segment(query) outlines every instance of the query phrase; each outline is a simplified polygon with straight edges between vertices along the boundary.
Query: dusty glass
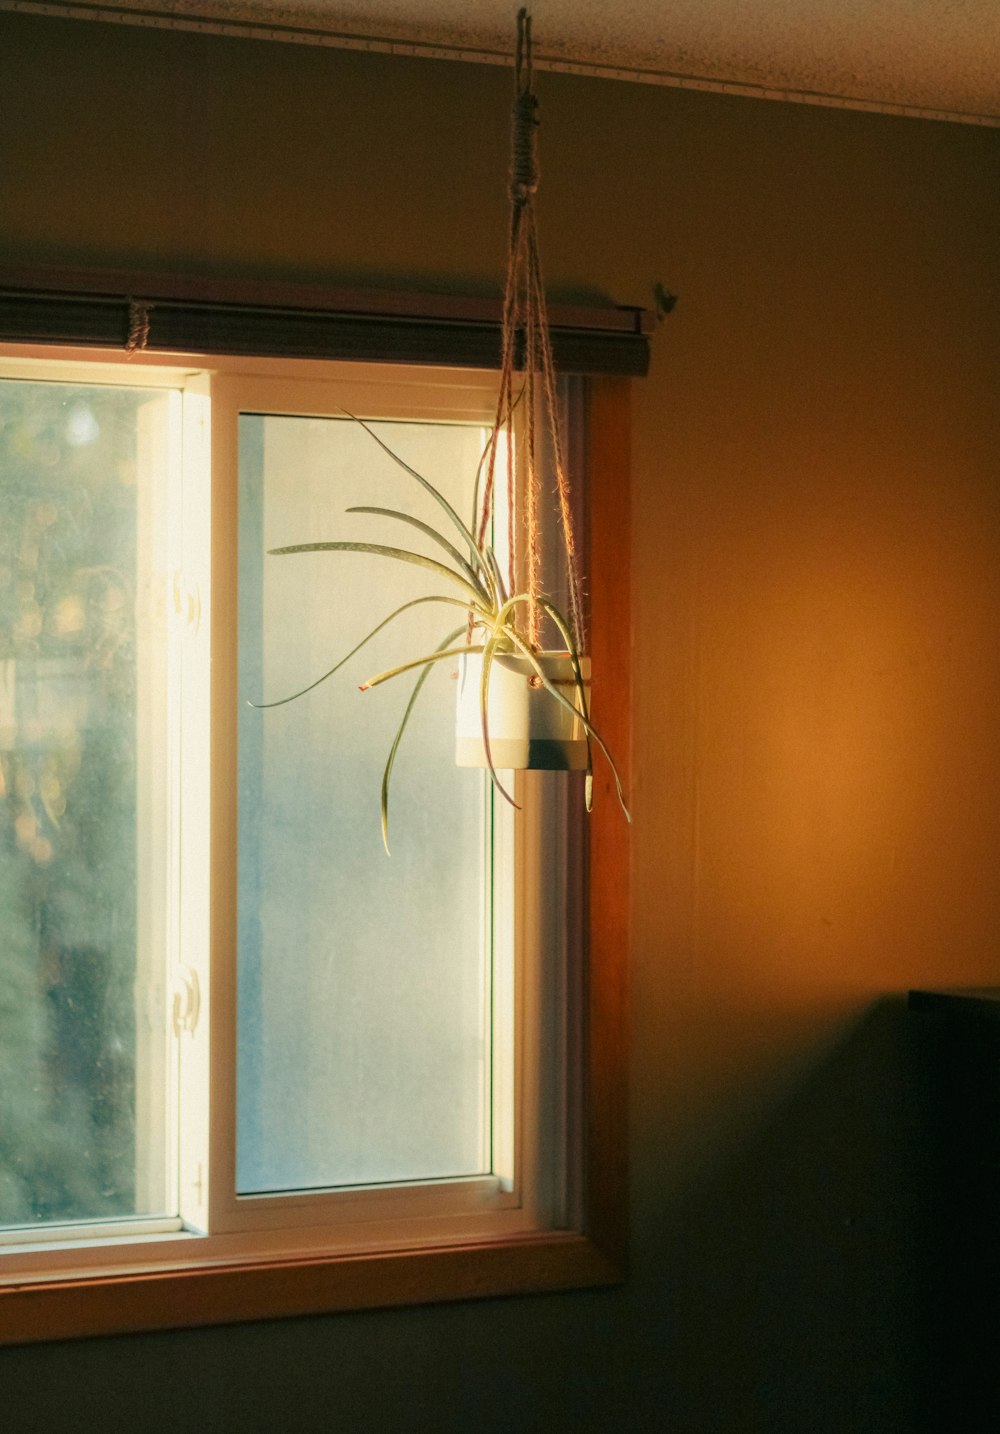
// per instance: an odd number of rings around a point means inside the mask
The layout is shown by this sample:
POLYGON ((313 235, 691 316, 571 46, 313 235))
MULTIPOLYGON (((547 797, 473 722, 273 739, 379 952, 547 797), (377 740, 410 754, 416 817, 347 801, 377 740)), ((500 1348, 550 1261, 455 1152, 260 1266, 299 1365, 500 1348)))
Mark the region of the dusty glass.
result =
MULTIPOLYGON (((280 699, 318 678, 397 606, 436 587, 425 571, 377 556, 350 552, 266 557, 274 546, 347 538, 442 554, 411 528, 376 516, 345 513, 353 505, 402 510, 440 528, 441 511, 357 424, 345 419, 246 415, 240 418, 239 853, 237 1188, 241 1194, 467 1176, 489 1170, 490 976, 487 792, 482 773, 454 767, 454 664, 442 663, 427 682, 399 750, 391 791, 391 858, 382 849, 378 799, 383 767, 416 674, 361 693, 358 684, 387 667, 432 650, 462 619, 455 609, 428 605, 405 613, 324 684, 296 701, 261 712, 246 703, 280 699)), ((386 423, 377 430, 392 449, 439 487, 462 514, 471 510, 473 483, 484 436, 478 427, 432 423, 386 423)))
POLYGON ((144 902, 159 839, 152 813, 162 745, 164 658, 162 642, 152 642, 154 555, 164 539, 160 482, 168 431, 168 394, 121 387, 7 379, 0 383, 0 1224, 9 1227, 129 1216, 163 1210, 165 1063, 162 936, 144 902))

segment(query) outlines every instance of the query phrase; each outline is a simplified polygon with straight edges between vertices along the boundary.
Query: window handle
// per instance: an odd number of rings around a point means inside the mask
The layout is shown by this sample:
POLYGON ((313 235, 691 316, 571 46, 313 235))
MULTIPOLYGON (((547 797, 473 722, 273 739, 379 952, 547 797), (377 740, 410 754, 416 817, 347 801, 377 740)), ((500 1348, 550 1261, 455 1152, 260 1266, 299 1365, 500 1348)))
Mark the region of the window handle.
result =
POLYGON ((192 1034, 197 1026, 200 1013, 200 988, 197 971, 185 965, 178 968, 175 981, 172 1005, 172 1023, 174 1034, 179 1038, 185 1030, 192 1034))
POLYGON ((189 583, 180 569, 173 569, 171 586, 173 610, 176 616, 196 634, 200 625, 202 605, 199 585, 189 583))

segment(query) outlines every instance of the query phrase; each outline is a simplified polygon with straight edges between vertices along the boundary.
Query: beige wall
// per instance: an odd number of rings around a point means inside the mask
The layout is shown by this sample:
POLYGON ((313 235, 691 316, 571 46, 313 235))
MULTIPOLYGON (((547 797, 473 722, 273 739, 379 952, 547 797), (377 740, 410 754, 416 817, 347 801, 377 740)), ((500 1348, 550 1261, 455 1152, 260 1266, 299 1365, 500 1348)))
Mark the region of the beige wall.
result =
MULTIPOLYGON (((919 1282, 924 1155, 907 1023, 896 998, 910 986, 1000 984, 1000 743, 998 419, 1000 143, 998 131, 542 75, 542 247, 551 292, 646 305, 658 280, 681 296, 654 339, 652 372, 635 392, 635 919, 633 1096, 634 1276, 624 1291, 251 1327, 2 1354, 0 1381, 17 1430, 45 1417, 68 1429, 81 1408, 110 1428, 172 1429, 210 1409, 216 1429, 667 1431, 676 1434, 868 1433, 931 1427, 919 1282), (127 1389, 135 1377, 147 1412, 136 1426, 127 1389)), ((502 272, 508 73, 496 70, 22 17, 0 13, 0 260, 90 263, 495 293, 502 272)))

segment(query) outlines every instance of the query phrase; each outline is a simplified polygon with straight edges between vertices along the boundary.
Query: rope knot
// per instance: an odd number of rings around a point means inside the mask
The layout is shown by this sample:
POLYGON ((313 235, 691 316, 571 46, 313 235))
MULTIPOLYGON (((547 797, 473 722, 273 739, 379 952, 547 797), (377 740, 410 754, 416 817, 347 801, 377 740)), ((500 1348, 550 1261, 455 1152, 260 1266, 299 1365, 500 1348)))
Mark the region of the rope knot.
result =
POLYGON ((517 95, 513 106, 512 124, 511 199, 518 204, 524 204, 530 196, 537 191, 539 179, 537 156, 537 136, 539 124, 537 98, 532 92, 525 90, 517 95))
POLYGON ((124 351, 129 357, 136 352, 144 350, 147 346, 149 337, 151 304, 130 297, 128 301, 128 332, 124 351))

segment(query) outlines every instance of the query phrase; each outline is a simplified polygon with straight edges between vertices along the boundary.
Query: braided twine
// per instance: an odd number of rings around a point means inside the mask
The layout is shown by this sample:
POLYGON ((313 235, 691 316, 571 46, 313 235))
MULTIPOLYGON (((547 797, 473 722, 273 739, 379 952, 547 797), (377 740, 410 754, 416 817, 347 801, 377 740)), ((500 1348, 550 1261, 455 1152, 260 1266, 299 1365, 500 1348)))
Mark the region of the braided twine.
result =
MULTIPOLYGON (((538 187, 537 136, 539 124, 537 99, 533 91, 531 19, 524 8, 519 13, 512 125, 508 259, 503 306, 501 371, 496 418, 488 458, 478 536, 483 543, 493 510, 497 441, 501 432, 507 436, 507 467, 508 511, 514 515, 515 476, 519 477, 524 499, 524 565, 528 603, 527 636, 533 648, 539 645, 541 578, 539 501, 540 497, 538 411, 544 409, 543 430, 547 429, 555 470, 559 517, 566 557, 569 594, 569 618, 574 642, 581 651, 583 629, 578 556, 573 529, 569 487, 559 426, 555 375, 540 262, 534 198, 538 187), (515 460, 514 410, 523 403, 522 438, 515 460), (519 342, 522 348, 523 388, 514 394, 519 342)), ((512 524, 509 579, 511 592, 516 591, 519 543, 512 524)))

